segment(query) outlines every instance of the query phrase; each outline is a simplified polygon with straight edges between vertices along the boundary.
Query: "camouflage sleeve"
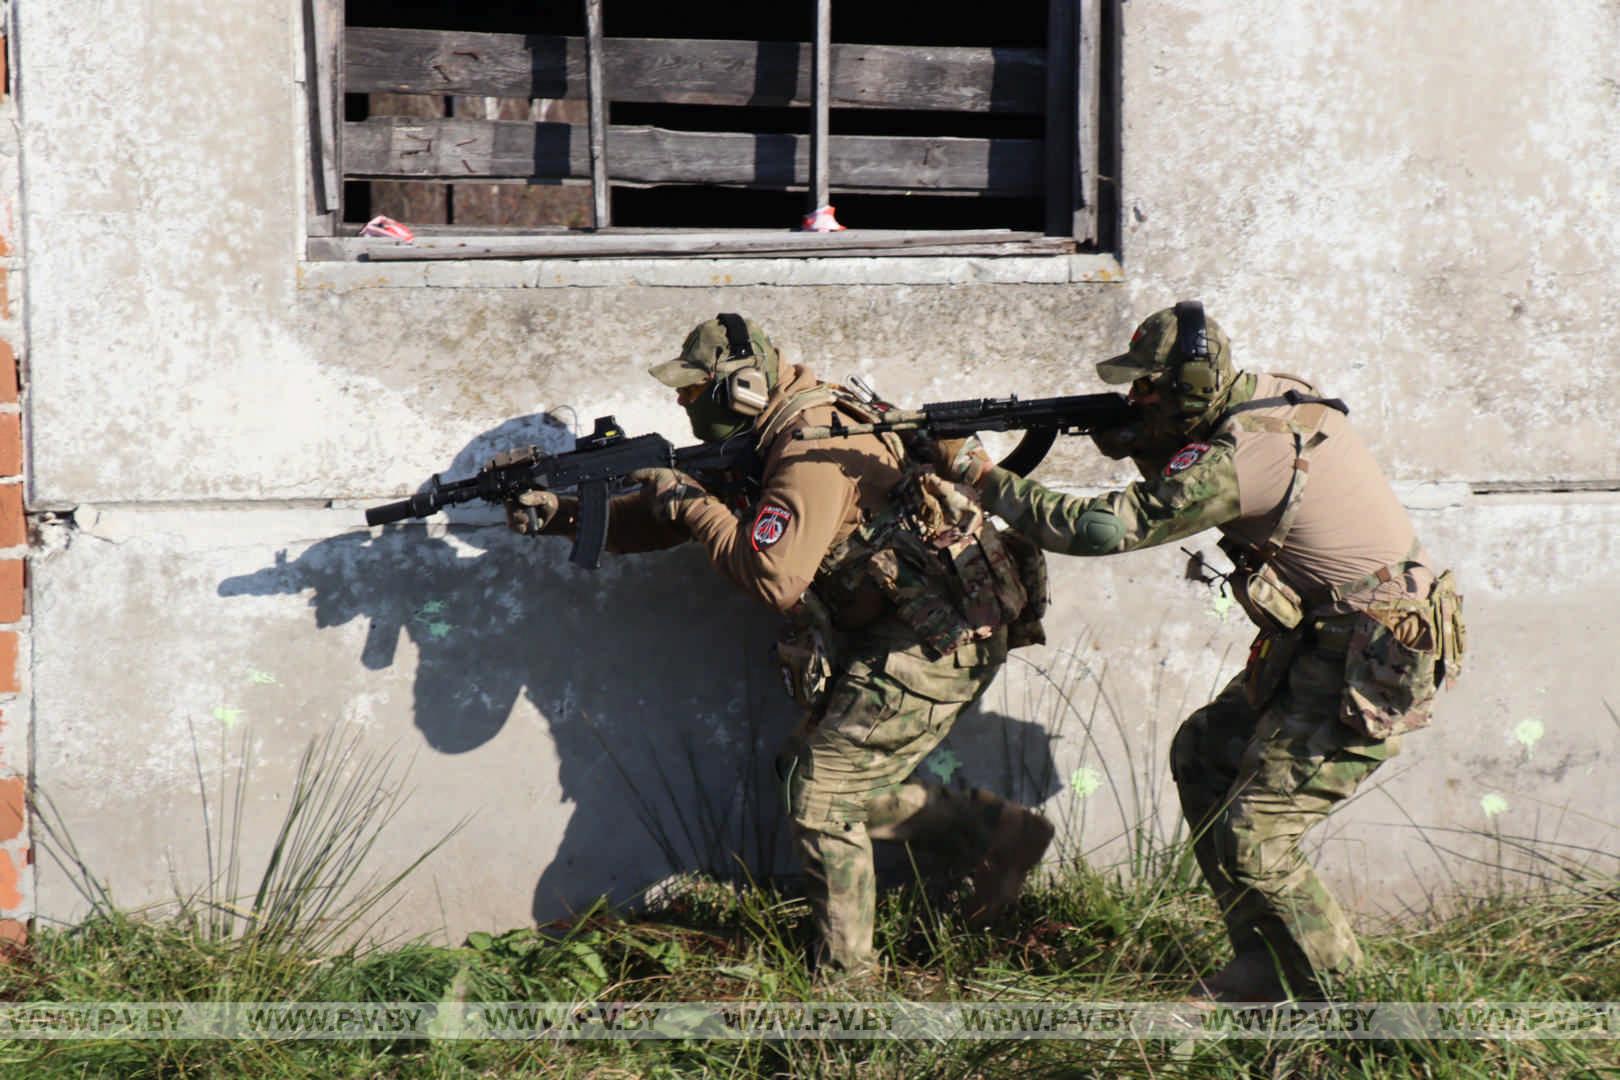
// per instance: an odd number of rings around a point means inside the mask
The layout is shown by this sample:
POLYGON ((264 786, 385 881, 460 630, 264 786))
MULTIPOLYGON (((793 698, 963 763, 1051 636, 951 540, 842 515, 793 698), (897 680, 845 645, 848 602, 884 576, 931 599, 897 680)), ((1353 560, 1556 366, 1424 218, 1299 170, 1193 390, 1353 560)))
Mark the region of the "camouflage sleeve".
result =
POLYGON ((1239 496, 1233 444, 1219 439, 1213 444, 1193 443, 1172 457, 1155 475, 1133 483, 1122 490, 1088 498, 1065 495, 1000 469, 993 470, 981 484, 986 507, 1047 550, 1076 555, 1112 554, 1165 543, 1229 522, 1239 515, 1239 496))

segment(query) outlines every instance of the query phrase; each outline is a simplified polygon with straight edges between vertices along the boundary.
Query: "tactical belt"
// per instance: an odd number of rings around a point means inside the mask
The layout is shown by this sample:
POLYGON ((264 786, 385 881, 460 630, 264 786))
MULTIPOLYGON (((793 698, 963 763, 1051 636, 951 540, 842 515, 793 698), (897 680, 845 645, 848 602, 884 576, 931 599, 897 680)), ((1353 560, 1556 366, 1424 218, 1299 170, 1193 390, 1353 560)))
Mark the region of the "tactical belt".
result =
POLYGON ((1405 556, 1357 579, 1338 585, 1310 591, 1301 597, 1310 609, 1314 609, 1335 604, 1349 597, 1391 582, 1408 571, 1424 564, 1416 558, 1421 548, 1419 540, 1415 537, 1405 556))

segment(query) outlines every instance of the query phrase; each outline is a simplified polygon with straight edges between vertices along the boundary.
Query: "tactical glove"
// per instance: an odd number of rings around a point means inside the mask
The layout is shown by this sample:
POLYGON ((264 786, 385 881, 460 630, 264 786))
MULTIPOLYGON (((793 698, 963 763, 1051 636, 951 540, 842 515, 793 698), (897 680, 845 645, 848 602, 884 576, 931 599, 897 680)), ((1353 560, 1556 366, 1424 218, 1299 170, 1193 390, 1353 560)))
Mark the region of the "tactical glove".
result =
POLYGON ((976 487, 995 465, 977 437, 970 435, 964 438, 939 440, 933 443, 934 462, 941 475, 949 479, 976 487))
POLYGON ((641 496, 655 521, 668 524, 677 524, 687 503, 706 497, 708 493, 694 478, 680 471, 669 468, 651 468, 631 471, 626 479, 641 484, 641 496))
POLYGON ((578 510, 578 498, 573 496, 559 496, 550 491, 538 489, 523 493, 505 503, 507 525, 512 531, 525 535, 557 534, 572 535, 576 526, 578 510))

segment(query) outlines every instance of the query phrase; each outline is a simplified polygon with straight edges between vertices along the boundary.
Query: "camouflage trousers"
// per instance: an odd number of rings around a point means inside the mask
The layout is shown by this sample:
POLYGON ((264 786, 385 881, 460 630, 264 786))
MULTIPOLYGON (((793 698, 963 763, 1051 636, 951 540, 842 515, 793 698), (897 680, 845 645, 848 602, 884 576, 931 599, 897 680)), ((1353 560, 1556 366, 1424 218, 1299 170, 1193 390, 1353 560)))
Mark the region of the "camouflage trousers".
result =
POLYGON ((1344 648, 1304 646, 1287 668, 1281 684, 1259 710, 1248 702, 1242 674, 1182 724, 1172 744, 1171 766, 1202 872, 1221 908, 1234 951, 1269 953, 1295 991, 1320 991, 1323 980, 1342 975, 1360 964, 1361 952, 1345 914, 1303 856, 1300 838, 1399 749, 1399 736, 1379 740, 1358 732, 1340 719, 1346 659, 1344 648))
POLYGON ((821 968, 857 974, 872 970, 875 963, 873 940, 876 896, 872 841, 915 842, 953 853, 955 860, 969 867, 986 853, 1004 801, 980 790, 955 790, 911 776, 919 764, 943 739, 960 713, 981 695, 999 668, 1003 653, 967 657, 990 662, 961 666, 963 656, 977 647, 969 646, 935 663, 907 653, 850 662, 833 681, 817 724, 793 739, 780 758, 796 844, 806 873, 808 895, 818 935, 817 960, 821 968))

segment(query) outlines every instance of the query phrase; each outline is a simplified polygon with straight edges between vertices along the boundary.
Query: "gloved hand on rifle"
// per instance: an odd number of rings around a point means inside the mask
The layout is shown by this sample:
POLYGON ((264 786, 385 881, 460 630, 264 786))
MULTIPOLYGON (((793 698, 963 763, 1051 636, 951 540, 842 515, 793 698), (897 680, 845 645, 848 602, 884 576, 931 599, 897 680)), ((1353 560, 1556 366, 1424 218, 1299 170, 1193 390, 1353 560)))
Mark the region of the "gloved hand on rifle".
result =
POLYGON ((707 491, 691 476, 672 468, 637 469, 628 473, 626 479, 641 484, 641 497, 656 521, 667 524, 678 524, 685 504, 707 497, 707 491))
POLYGON ((574 496, 560 496, 544 489, 536 489, 521 494, 505 503, 507 525, 512 531, 525 535, 572 535, 577 527, 578 499, 574 496))
POLYGON ((980 441, 974 434, 962 438, 937 440, 932 444, 933 462, 941 475, 948 479, 976 487, 995 465, 980 441))

